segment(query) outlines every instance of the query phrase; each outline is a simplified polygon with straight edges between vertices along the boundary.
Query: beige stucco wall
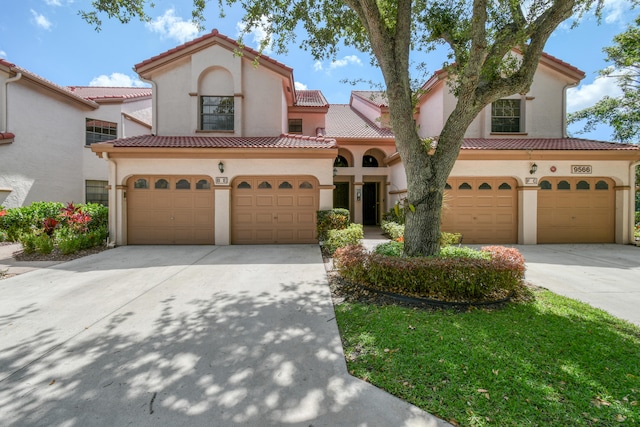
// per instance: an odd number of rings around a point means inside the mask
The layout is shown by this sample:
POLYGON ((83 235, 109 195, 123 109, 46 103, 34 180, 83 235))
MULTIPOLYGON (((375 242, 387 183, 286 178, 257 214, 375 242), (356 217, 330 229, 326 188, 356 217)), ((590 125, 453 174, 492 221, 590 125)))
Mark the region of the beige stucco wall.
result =
POLYGON ((356 96, 351 97, 350 105, 358 111, 369 120, 377 126, 381 128, 389 124, 385 122, 385 118, 381 112, 380 108, 379 108, 368 102, 356 96))
POLYGON ((6 145, 0 145, 0 188, 12 190, 0 192, 0 203, 6 207, 18 207, 36 201, 82 202, 84 198, 84 183, 82 179, 83 147, 85 134, 84 119, 87 108, 43 89, 38 89, 21 79, 8 85, 8 130, 16 135, 14 142, 6 145))
POLYGON ((255 67, 249 59, 237 56, 231 51, 218 45, 214 45, 196 52, 189 57, 174 62, 152 73, 151 79, 156 83, 157 111, 157 134, 162 135, 254 136, 277 136, 282 133, 287 119, 286 102, 283 96, 283 77, 265 66, 255 67), (234 96, 234 132, 199 132, 200 100, 201 95, 220 96, 234 96))
MULTIPOLYGON (((525 95, 516 94, 504 98, 513 99, 522 99, 522 113, 525 117, 523 123, 525 136, 532 138, 563 138, 565 124, 564 117, 566 116, 564 103, 565 89, 573 84, 571 78, 544 65, 539 65, 530 89, 525 95)), ((420 127, 419 134, 424 137, 438 135, 457 103, 456 97, 451 93, 450 87, 442 83, 437 83, 425 97, 420 106, 420 113, 416 120, 420 127)), ((477 138, 502 137, 491 133, 491 105, 487 105, 468 128, 465 134, 465 138, 477 138)), ((511 138, 514 134, 504 135, 511 138)))
POLYGON ((326 113, 305 113, 296 111, 288 113, 288 118, 285 125, 284 130, 285 134, 288 130, 288 119, 302 119, 303 130, 302 134, 308 136, 317 136, 317 128, 325 128, 325 121, 326 113))
MULTIPOLYGON (((115 243, 119 245, 127 245, 126 200, 124 193, 127 179, 134 175, 208 175, 214 180, 218 177, 225 177, 230 184, 236 176, 251 175, 310 175, 317 178, 320 185, 326 187, 320 189, 319 209, 331 209, 333 200, 332 195, 333 178, 332 173, 333 159, 304 159, 300 158, 284 159, 217 159, 113 159, 111 176, 115 178, 114 182, 110 182, 112 189, 109 202, 114 216, 110 218, 110 235, 115 237, 115 243), (218 164, 222 160, 224 164, 225 172, 219 173, 218 164)), ((230 241, 231 220, 230 215, 230 189, 228 185, 215 186, 215 244, 220 245, 228 245, 230 241)))

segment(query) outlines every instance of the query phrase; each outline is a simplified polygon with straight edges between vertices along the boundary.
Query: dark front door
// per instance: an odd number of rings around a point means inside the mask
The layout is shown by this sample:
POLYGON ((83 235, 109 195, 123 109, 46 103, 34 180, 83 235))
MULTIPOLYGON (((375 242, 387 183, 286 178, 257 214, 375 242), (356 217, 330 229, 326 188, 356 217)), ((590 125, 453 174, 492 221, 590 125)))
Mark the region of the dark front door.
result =
POLYGON ((335 188, 333 192, 333 207, 336 208, 350 209, 350 197, 349 192, 350 182, 334 182, 335 188))
POLYGON ((378 205, 379 183, 374 182, 372 183, 364 183, 363 188, 363 225, 379 225, 378 214, 378 205))

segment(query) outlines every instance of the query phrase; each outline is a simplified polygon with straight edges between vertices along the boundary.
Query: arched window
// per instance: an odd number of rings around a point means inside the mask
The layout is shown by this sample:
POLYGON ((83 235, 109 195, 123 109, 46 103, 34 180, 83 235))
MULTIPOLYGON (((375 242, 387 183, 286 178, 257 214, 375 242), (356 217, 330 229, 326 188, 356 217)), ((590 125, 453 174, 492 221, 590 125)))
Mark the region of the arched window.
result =
POLYGON ((450 184, 448 183, 446 183, 444 188, 446 189, 444 190, 451 190, 452 188, 450 184))
POLYGON ((300 189, 313 189, 313 185, 307 181, 303 181, 299 186, 300 189))
POLYGON ((539 185, 541 190, 550 190, 552 189, 552 185, 549 181, 545 180, 542 180, 539 185))
POLYGON ((507 183, 503 183, 497 188, 500 190, 510 190, 513 188, 507 183))
POLYGON ((272 187, 272 186, 269 182, 265 181, 262 181, 258 186, 259 189, 271 189, 272 187))
POLYGON ((458 188, 458 189, 463 190, 470 190, 472 189, 471 185, 465 182, 461 184, 460 184, 458 188))
POLYGON ((595 189, 598 190, 608 190, 609 188, 609 184, 605 181, 601 180, 596 183, 595 189))
POLYGON ((285 181, 281 182, 278 187, 280 189, 292 189, 293 187, 289 182, 285 181))
POLYGON ((154 189, 169 189, 169 182, 165 179, 158 179, 155 183, 154 187, 156 188, 154 189))
POLYGON ((582 180, 577 183, 576 188, 578 190, 590 190, 590 184, 586 181, 582 180))
POLYGON ((239 189, 250 189, 252 188, 250 184, 248 182, 244 181, 240 182, 237 187, 239 189))
POLYGON ((175 188, 181 190, 186 190, 191 188, 189 180, 185 179, 181 179, 176 182, 175 188))
POLYGON ((363 156, 362 165, 364 167, 378 167, 378 163, 377 159, 373 156, 369 155, 365 155, 363 156))
POLYGON ((481 190, 490 190, 493 188, 489 184, 485 182, 486 183, 482 183, 478 188, 481 190))
POLYGON ((135 180, 134 187, 136 189, 147 189, 149 188, 149 184, 147 179, 142 178, 135 180))
POLYGON ((338 155, 334 161, 334 167, 350 167, 346 158, 340 155, 338 155))
POLYGON ((571 188, 571 187, 568 181, 563 180, 559 182, 558 181, 557 188, 559 190, 570 190, 571 188))
POLYGON ((196 184, 196 189, 203 190, 207 190, 211 188, 211 185, 209 181, 205 179, 200 179, 196 184))

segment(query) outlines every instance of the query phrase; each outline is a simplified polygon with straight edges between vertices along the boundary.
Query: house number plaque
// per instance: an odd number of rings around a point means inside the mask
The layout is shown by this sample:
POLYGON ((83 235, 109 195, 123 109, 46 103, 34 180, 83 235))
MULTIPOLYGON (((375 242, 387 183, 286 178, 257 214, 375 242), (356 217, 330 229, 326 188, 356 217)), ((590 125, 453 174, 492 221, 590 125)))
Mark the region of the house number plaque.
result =
POLYGON ((228 178, 226 177, 215 177, 215 184, 218 185, 227 185, 228 183, 228 178))
POLYGON ((592 166, 590 165, 572 165, 571 168, 571 173, 574 174, 591 174, 592 172, 592 166))

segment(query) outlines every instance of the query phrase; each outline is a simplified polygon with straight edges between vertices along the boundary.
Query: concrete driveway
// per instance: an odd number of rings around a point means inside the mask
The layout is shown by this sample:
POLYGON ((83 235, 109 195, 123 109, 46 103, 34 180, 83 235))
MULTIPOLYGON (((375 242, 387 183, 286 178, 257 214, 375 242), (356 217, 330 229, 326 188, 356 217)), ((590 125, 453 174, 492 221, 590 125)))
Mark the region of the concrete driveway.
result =
POLYGON ((2 426, 270 426, 437 426, 445 423, 347 373, 324 269, 317 244, 293 246, 233 246, 123 247, 0 281, 0 418, 2 426))
POLYGON ((635 246, 608 244, 569 244, 563 245, 555 244, 553 245, 524 245, 516 246, 525 258, 527 267, 526 279, 536 285, 544 287, 558 294, 588 303, 593 306, 600 308, 618 317, 640 325, 640 248, 635 246))

